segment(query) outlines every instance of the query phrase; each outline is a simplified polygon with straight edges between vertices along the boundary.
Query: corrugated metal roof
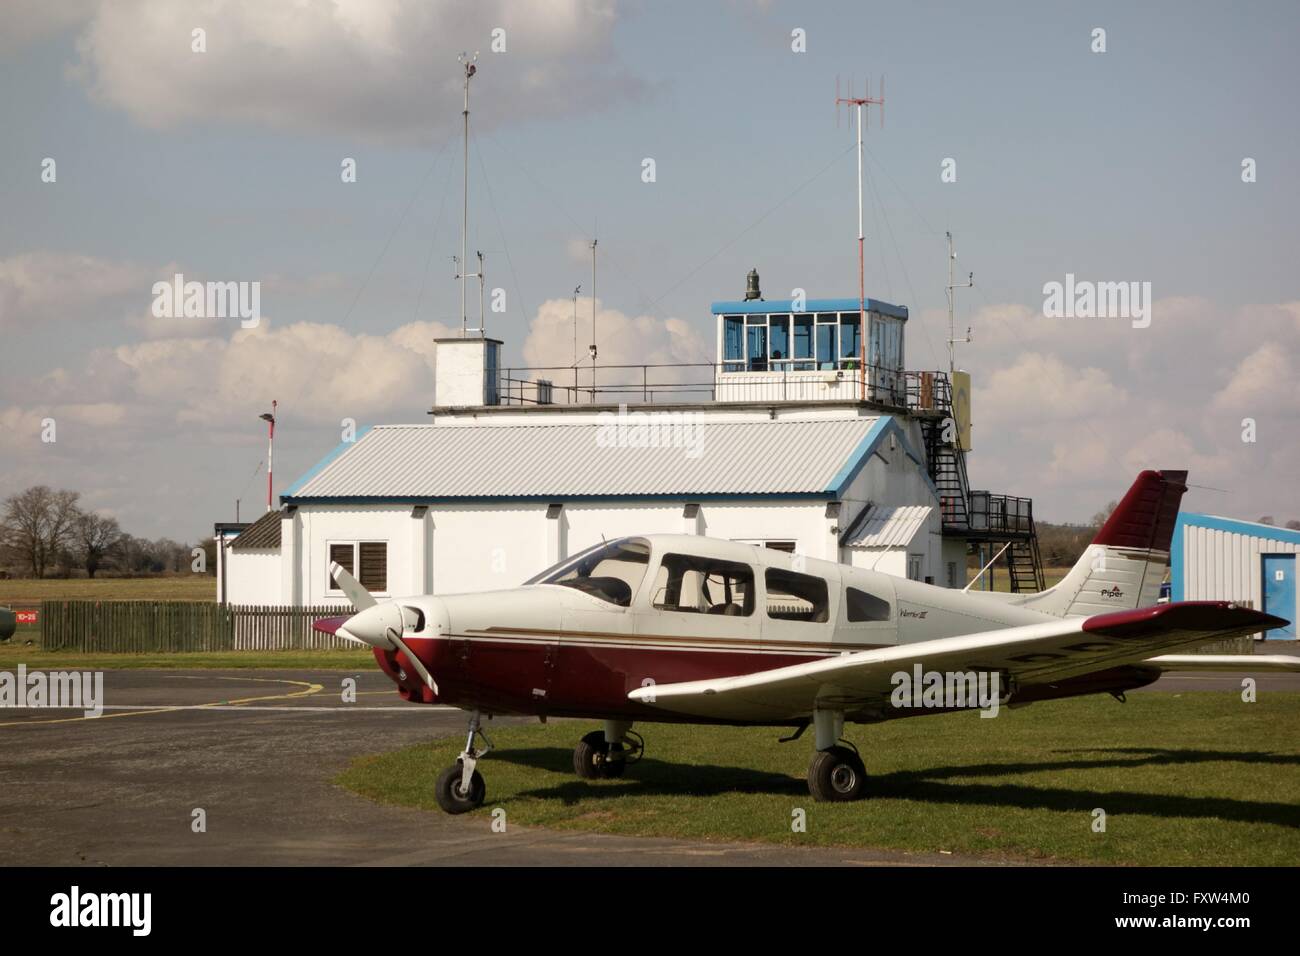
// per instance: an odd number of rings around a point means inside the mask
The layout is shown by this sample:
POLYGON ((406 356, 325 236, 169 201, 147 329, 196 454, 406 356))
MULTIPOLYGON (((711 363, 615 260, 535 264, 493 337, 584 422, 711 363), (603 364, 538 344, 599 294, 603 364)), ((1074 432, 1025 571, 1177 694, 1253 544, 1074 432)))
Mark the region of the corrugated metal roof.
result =
POLYGON ((930 506, 902 506, 886 507, 873 505, 869 510, 861 526, 846 543, 856 547, 898 547, 907 545, 925 525, 932 510, 930 506))
MULTIPOLYGON (((879 418, 721 422, 687 417, 688 428, 637 434, 634 414, 624 419, 629 428, 617 433, 613 415, 608 422, 489 425, 398 425, 377 427, 309 474, 285 495, 286 500, 325 498, 409 498, 572 497, 811 494, 832 491, 851 461, 863 454, 864 442, 879 418)), ((658 413, 644 419, 661 425, 671 420, 658 413)))
POLYGON ((265 548, 274 549, 279 547, 281 542, 281 513, 276 510, 268 512, 243 530, 235 537, 231 546, 235 550, 254 548, 265 548))

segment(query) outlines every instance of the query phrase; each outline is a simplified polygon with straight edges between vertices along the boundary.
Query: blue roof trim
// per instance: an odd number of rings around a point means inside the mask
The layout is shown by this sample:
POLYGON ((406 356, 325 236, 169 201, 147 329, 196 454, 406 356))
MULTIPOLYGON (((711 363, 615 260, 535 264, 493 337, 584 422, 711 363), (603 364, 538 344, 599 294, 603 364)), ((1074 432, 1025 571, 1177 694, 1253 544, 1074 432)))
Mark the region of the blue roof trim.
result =
POLYGON ((1260 523, 1196 513, 1180 513, 1176 533, 1185 524, 1209 529, 1241 534, 1296 544, 1300 544, 1300 531, 1277 527, 1260 523))
POLYGON ((282 496, 282 502, 297 504, 409 504, 530 502, 537 503, 594 501, 649 500, 684 502, 728 500, 772 499, 795 500, 828 500, 834 496, 826 490, 812 492, 706 493, 678 492, 658 494, 523 495, 441 496, 367 496, 327 497, 316 496, 298 497, 282 496))
POLYGON ((891 416, 881 416, 862 439, 830 482, 827 490, 840 498, 858 472, 863 468, 889 429, 891 424, 897 427, 891 416))
MULTIPOLYGON (((795 312, 792 299, 778 300, 764 300, 716 301, 711 304, 712 313, 716 315, 726 313, 737 314, 786 313, 795 312)), ((823 312, 859 311, 859 300, 855 298, 838 298, 834 299, 807 299, 799 313, 823 312)), ((877 311, 883 314, 906 320, 909 315, 907 307, 869 298, 865 301, 866 311, 877 311)))
POLYGON ((893 416, 882 416, 846 460, 844 465, 831 481, 827 493, 841 499, 847 492, 852 482, 870 459, 879 449, 885 438, 891 434, 898 435, 903 453, 921 468, 921 472, 936 499, 939 497, 938 489, 924 467, 924 460, 913 449, 905 431, 893 416))
POLYGON ((347 450, 356 445, 371 431, 374 426, 366 425, 361 428, 352 441, 342 441, 279 496, 282 504, 292 497, 296 491, 316 476, 347 450))

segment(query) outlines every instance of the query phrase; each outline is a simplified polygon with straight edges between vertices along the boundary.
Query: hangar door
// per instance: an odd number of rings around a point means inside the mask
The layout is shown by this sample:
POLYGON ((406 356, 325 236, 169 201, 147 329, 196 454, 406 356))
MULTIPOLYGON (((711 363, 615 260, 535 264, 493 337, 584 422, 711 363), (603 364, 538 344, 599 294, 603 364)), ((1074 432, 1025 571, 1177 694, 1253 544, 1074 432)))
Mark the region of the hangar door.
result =
POLYGON ((1262 554, 1262 575, 1263 611, 1287 619, 1290 623, 1286 626, 1268 631, 1265 635, 1266 639, 1295 640, 1297 636, 1295 619, 1297 614, 1295 568, 1296 554, 1262 554))

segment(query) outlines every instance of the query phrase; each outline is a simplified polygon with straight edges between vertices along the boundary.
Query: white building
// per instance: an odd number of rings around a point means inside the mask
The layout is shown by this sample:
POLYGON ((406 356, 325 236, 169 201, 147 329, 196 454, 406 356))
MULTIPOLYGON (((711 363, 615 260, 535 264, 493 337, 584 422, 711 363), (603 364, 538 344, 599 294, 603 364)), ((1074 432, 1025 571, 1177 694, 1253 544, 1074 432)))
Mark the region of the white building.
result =
POLYGON ((1300 532, 1258 523, 1194 513, 1180 513, 1171 548, 1170 584, 1172 600, 1231 600, 1281 617, 1291 622, 1288 627, 1275 629, 1259 636, 1266 639, 1295 641, 1297 637, 1296 622, 1300 609, 1297 605, 1296 565, 1300 551, 1300 532))
POLYGON ((346 604, 327 569, 337 560, 376 595, 476 591, 517 585, 554 563, 605 538, 657 532, 689 533, 752 542, 950 586, 964 586, 968 540, 1032 540, 1032 515, 1022 516, 1028 500, 972 495, 965 486, 964 451, 944 424, 952 417, 945 375, 906 373, 903 366, 904 308, 870 301, 866 344, 858 336, 857 300, 811 300, 797 313, 790 302, 715 302, 719 359, 704 378, 711 400, 700 401, 699 386, 674 373, 652 386, 649 367, 531 370, 532 378, 499 367, 500 342, 479 338, 438 341, 434 406, 428 423, 372 427, 340 446, 280 495, 281 508, 246 527, 219 525, 218 599, 240 604, 346 604))

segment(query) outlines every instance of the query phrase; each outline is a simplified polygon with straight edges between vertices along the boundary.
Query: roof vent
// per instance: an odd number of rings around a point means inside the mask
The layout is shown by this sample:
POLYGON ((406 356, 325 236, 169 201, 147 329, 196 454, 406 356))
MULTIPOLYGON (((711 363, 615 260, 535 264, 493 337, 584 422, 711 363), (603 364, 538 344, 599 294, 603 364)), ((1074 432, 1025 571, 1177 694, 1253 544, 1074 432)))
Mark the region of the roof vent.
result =
POLYGON ((750 270, 747 276, 746 284, 745 301, 760 300, 761 296, 759 280, 759 277, 756 268, 750 270))

